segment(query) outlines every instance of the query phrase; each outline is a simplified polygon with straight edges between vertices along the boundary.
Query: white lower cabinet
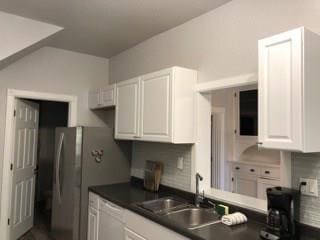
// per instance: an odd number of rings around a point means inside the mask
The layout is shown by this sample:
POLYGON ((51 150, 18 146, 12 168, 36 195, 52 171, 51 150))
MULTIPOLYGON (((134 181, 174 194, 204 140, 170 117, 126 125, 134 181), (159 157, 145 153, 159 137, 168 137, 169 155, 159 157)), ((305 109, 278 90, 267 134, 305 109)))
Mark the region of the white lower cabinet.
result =
POLYGON ((239 194, 253 197, 257 198, 257 178, 258 177, 249 175, 241 174, 234 174, 232 178, 233 187, 232 191, 239 194))
POLYGON ((90 240, 98 240, 98 233, 99 215, 98 210, 92 207, 89 207, 88 214, 88 226, 87 239, 90 240))
POLYGON ((266 189, 270 187, 280 186, 280 166, 276 166, 264 165, 260 164, 258 165, 250 164, 247 162, 242 162, 238 161, 231 164, 232 173, 231 186, 232 192, 261 199, 266 199, 266 189))
POLYGON ((133 231, 127 228, 125 228, 125 240, 147 240, 141 236, 133 231))
POLYGON ((189 239, 181 235, 158 224, 143 217, 128 210, 126 210, 117 205, 97 196, 91 192, 89 193, 88 222, 88 231, 87 240, 161 240, 165 239, 176 240, 189 240, 189 239))
POLYGON ((276 187, 276 186, 280 186, 280 180, 269 179, 263 178, 258 178, 258 198, 261 199, 266 200, 267 198, 266 192, 267 188, 276 187))
POLYGON ((87 240, 98 240, 98 232, 99 220, 98 201, 99 197, 95 194, 91 193, 89 193, 89 198, 88 217, 88 223, 87 240))

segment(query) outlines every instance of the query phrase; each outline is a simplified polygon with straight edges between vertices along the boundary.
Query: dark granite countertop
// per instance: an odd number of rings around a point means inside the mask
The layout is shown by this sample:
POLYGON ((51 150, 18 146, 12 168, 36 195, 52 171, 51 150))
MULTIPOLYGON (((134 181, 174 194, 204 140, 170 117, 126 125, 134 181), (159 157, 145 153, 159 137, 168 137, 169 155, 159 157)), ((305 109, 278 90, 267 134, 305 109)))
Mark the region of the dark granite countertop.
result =
MULTIPOLYGON (((149 219, 174 231, 191 239, 200 240, 259 240, 259 230, 264 227, 263 223, 253 219, 248 216, 248 223, 230 227, 220 223, 194 230, 189 230, 178 226, 174 223, 152 213, 142 209, 136 206, 136 203, 140 203, 146 201, 168 196, 175 196, 182 197, 189 201, 191 200, 189 192, 183 196, 183 192, 179 191, 175 192, 167 189, 160 189, 159 193, 154 193, 146 191, 140 186, 131 182, 123 183, 90 187, 89 191, 96 193, 101 197, 114 203, 124 208, 132 211, 149 219)), ((318 239, 319 233, 311 232, 315 229, 308 227, 302 231, 300 240, 314 240, 318 239)))

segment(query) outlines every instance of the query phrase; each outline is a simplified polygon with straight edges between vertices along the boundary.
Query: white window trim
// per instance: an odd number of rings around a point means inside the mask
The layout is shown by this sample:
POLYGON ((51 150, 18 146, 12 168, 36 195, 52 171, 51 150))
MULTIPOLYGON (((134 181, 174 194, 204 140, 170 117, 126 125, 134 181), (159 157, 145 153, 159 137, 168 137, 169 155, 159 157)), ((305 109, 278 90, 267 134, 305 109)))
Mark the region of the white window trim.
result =
POLYGON ((68 125, 69 127, 76 126, 77 122, 77 97, 72 95, 54 94, 55 93, 39 92, 29 91, 13 89, 7 89, 6 115, 4 148, 2 176, 1 201, 0 231, 0 239, 9 240, 9 231, 8 220, 10 217, 11 211, 11 201, 12 179, 12 173, 10 170, 10 161, 13 151, 12 152, 13 140, 13 127, 14 127, 12 119, 14 113, 15 101, 16 98, 20 98, 36 100, 40 100, 61 102, 65 102, 69 103, 68 125))
MULTIPOLYGON (((206 197, 221 201, 260 212, 265 213, 267 212, 267 201, 247 196, 211 188, 211 166, 211 153, 211 113, 212 109, 211 98, 211 92, 213 89, 214 83, 203 84, 202 82, 201 87, 196 88, 196 112, 197 140, 192 149, 191 191, 195 193, 195 175, 198 171, 204 178, 204 180, 200 182, 200 190, 204 190, 206 197)), ((280 182, 282 186, 291 187, 291 153, 289 152, 281 151, 280 171, 281 173, 280 182)), ((218 88, 214 89, 219 89, 242 86, 246 85, 244 82, 248 85, 256 84, 257 80, 251 78, 249 82, 244 80, 250 75, 244 75, 241 77, 228 78, 237 81, 230 84, 228 80, 224 80, 225 86, 221 81, 218 88)))

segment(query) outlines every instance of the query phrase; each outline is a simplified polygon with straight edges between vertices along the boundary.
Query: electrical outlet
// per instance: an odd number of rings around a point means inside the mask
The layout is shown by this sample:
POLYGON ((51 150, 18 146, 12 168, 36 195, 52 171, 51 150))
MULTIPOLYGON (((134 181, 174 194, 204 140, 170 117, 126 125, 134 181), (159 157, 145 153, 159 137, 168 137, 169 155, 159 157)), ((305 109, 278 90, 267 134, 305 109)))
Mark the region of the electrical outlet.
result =
POLYGON ((178 169, 183 170, 184 160, 184 158, 182 157, 178 157, 177 163, 177 167, 178 169))
POLYGON ((306 184, 305 186, 301 186, 301 193, 304 195, 318 197, 318 183, 317 179, 314 179, 300 178, 300 183, 302 182, 306 182, 306 184))

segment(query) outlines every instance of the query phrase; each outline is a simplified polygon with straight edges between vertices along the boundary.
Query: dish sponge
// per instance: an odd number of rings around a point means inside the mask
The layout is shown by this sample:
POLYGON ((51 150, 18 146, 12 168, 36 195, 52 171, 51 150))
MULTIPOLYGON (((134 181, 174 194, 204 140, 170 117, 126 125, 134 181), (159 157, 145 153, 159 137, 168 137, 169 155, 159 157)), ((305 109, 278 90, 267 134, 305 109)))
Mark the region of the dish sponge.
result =
POLYGON ((216 206, 216 211, 219 215, 223 216, 229 214, 229 207, 222 204, 220 204, 216 206))

